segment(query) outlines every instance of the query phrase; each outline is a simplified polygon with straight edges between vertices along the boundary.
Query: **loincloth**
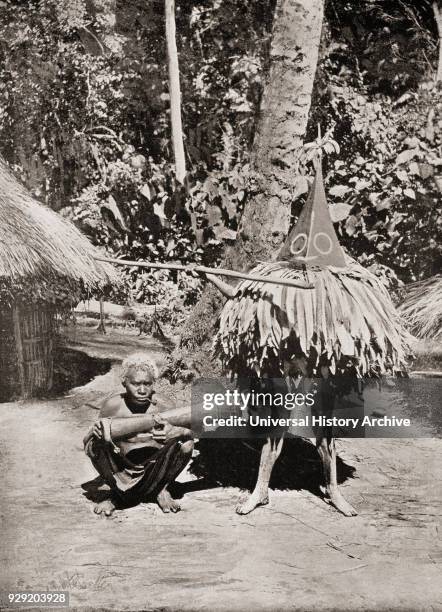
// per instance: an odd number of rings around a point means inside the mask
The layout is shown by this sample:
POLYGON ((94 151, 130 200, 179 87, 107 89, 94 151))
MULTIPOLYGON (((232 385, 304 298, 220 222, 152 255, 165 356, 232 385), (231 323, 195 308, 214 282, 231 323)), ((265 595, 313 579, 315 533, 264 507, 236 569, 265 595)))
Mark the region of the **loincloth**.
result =
POLYGON ((187 438, 181 437, 167 441, 160 449, 147 447, 137 448, 124 455, 117 452, 115 446, 106 441, 92 437, 85 441, 85 452, 91 460, 95 468, 115 493, 121 498, 127 501, 144 498, 157 494, 169 475, 176 471, 177 458, 181 445, 187 438))

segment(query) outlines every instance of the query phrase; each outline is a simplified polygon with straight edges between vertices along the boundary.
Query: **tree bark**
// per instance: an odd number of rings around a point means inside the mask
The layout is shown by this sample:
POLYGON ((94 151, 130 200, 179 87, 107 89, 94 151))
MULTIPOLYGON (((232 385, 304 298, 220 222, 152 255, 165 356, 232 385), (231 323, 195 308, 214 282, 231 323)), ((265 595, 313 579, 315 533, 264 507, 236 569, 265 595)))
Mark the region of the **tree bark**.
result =
POLYGON ((97 331, 103 334, 106 334, 105 319, 104 306, 102 297, 99 298, 100 316, 100 320, 99 324, 96 329, 97 329, 97 331))
POLYGON ((439 50, 438 63, 436 75, 436 82, 442 81, 442 7, 436 2, 432 4, 434 16, 436 21, 438 34, 438 48, 439 50))
POLYGON ((165 0, 165 9, 166 31, 169 80, 169 87, 172 137, 175 163, 176 178, 180 183, 184 182, 186 171, 181 112, 181 99, 178 56, 176 41, 175 10, 175 4, 174 0, 165 0))
MULTIPOLYGON (((299 159, 306 130, 317 63, 323 18, 323 0, 278 0, 274 19, 270 55, 270 67, 263 93, 258 127, 254 141, 251 161, 252 175, 256 188, 246 203, 235 245, 226 251, 225 262, 227 267, 243 271, 259 260, 271 260, 275 258, 289 229, 291 205, 296 185, 299 159)), ((182 347, 194 348, 213 336, 214 324, 223 301, 215 289, 208 287, 186 324, 181 337, 182 347)))
POLYGON ((244 251, 246 264, 250 264, 259 259, 274 259, 289 230, 291 207, 298 174, 298 163, 306 130, 317 63, 323 17, 323 0, 279 0, 276 7, 270 57, 270 69, 261 104, 260 120, 253 147, 252 168, 257 176, 258 192, 246 205, 241 222, 238 241, 233 251, 244 251))

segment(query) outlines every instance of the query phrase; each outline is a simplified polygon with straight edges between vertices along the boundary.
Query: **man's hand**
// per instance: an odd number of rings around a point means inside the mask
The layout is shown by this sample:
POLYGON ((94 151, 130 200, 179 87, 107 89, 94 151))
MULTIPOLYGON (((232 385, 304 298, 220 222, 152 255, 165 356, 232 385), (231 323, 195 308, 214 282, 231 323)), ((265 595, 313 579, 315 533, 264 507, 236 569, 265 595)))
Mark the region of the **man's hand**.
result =
POLYGON ((168 421, 159 415, 155 415, 155 426, 152 430, 152 438, 157 442, 164 443, 174 438, 181 436, 183 432, 183 428, 171 425, 168 421))
POLYGON ((88 431, 86 435, 83 439, 83 444, 87 444, 92 438, 99 439, 103 439, 103 432, 101 424, 101 420, 97 421, 96 421, 88 431))
POLYGON ((92 433, 95 438, 99 439, 103 439, 103 432, 102 427, 100 419, 99 421, 96 421, 92 427, 92 433))

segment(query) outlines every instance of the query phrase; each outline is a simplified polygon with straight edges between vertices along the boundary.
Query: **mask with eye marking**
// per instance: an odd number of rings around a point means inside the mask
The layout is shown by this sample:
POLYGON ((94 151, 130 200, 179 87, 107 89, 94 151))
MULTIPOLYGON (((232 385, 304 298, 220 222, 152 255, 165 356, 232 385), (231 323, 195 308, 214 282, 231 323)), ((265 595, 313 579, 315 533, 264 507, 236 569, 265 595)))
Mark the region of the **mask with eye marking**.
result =
POLYGON ((279 254, 278 260, 286 260, 319 266, 331 266, 339 268, 346 268, 346 262, 344 253, 339 243, 330 215, 325 193, 321 166, 319 163, 313 185, 296 225, 290 233, 284 245, 279 254))

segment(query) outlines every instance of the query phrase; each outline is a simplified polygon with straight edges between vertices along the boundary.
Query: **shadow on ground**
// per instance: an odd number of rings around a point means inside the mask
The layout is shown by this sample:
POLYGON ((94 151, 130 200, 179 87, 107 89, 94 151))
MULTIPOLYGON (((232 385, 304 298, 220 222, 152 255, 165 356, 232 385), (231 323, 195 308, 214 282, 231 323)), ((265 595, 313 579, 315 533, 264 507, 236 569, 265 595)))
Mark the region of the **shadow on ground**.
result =
POLYGON ((85 482, 80 485, 83 490, 83 496, 87 499, 95 503, 99 503, 103 501, 109 497, 109 487, 105 483, 104 479, 100 475, 89 481, 85 482))
MULTIPOLYGON (((113 360, 105 358, 89 356, 85 352, 68 348, 61 344, 56 347, 54 354, 53 377, 51 389, 35 392, 35 397, 42 399, 53 399, 62 396, 74 388, 84 386, 96 377, 105 374, 111 370, 113 360)), ((10 389, 9 386, 2 385, 2 380, 0 380, 0 403, 15 401, 19 399, 18 392, 10 389)))
MULTIPOLYGON (((215 439, 200 439, 195 446, 199 454, 193 458, 189 471, 198 479, 185 482, 176 482, 168 488, 175 499, 181 499, 185 494, 220 487, 237 487, 251 491, 255 485, 257 480, 261 447, 264 441, 215 439)), ((322 498, 323 494, 320 487, 323 483, 322 467, 315 447, 310 441, 292 436, 285 439, 282 452, 274 467, 270 483, 271 489, 290 490, 304 489, 322 498)), ((82 484, 85 497, 96 504, 107 498, 110 490, 100 476, 82 484)), ((337 457, 338 479, 339 484, 354 476, 355 469, 337 457)))
MULTIPOLYGON (((261 445, 265 441, 216 439, 201 439, 195 446, 199 454, 193 459, 188 470, 198 479, 185 482, 176 482, 169 488, 173 497, 179 499, 188 493, 220 487, 236 487, 251 491, 255 486, 258 473, 261 445)), ((307 490, 318 496, 323 497, 320 487, 323 483, 322 467, 315 447, 310 441, 295 437, 288 437, 284 442, 283 449, 273 471, 270 484, 271 489, 288 490, 307 490)), ((109 489, 101 478, 97 477, 93 480, 81 484, 86 498, 96 503, 103 501, 108 495, 109 489)), ((354 476, 355 468, 346 464, 338 456, 337 460, 338 482, 341 483, 354 476)))
MULTIPOLYGON (((265 440, 241 440, 215 439, 202 439, 195 445, 200 454, 193 459, 189 472, 204 480, 184 483, 177 483, 175 494, 181 496, 196 488, 211 488, 217 486, 229 486, 252 490, 256 483, 259 465, 261 447, 265 440)), ((320 487, 323 483, 322 466, 315 446, 308 440, 301 438, 290 436, 285 439, 282 452, 274 467, 270 483, 271 489, 290 490, 296 490, 305 489, 322 498, 320 487)), ((354 476, 355 468, 346 464, 338 456, 337 460, 338 482, 341 483, 354 476)))
POLYGON ((54 373, 53 386, 50 393, 51 396, 59 396, 76 387, 80 387, 85 385, 98 375, 103 375, 110 371, 113 363, 111 359, 92 357, 81 351, 71 349, 61 345, 57 347, 54 357, 54 373))

